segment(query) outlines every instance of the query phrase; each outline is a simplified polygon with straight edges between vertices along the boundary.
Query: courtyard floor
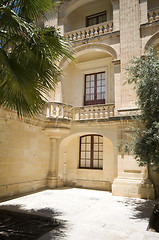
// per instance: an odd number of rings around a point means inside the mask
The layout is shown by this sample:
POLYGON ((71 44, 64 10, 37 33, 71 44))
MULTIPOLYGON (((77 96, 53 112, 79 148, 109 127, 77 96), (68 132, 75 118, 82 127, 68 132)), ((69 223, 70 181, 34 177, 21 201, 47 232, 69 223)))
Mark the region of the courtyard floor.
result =
MULTIPOLYGON (((40 240, 51 240, 56 239, 61 240, 137 240, 152 239, 147 237, 146 236, 146 230, 148 226, 149 219, 152 213, 153 208, 156 202, 154 201, 112 196, 110 192, 73 188, 66 188, 62 189, 48 190, 7 201, 0 204, 0 209, 5 209, 17 211, 28 211, 32 213, 55 218, 62 223, 57 228, 37 239, 40 240)), ((158 233, 154 239, 159 239, 158 233)))

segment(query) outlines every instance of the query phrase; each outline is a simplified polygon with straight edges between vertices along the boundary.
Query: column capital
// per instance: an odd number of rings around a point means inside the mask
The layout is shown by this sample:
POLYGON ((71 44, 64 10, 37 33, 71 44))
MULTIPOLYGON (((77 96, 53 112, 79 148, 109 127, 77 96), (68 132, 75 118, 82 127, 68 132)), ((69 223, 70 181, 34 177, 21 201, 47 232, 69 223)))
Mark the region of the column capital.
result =
POLYGON ((121 60, 120 59, 116 59, 111 62, 115 65, 117 65, 121 64, 121 60))
POLYGON ((44 134, 45 134, 51 138, 49 139, 54 139, 58 140, 59 139, 64 135, 69 133, 70 131, 70 129, 66 128, 47 128, 43 129, 44 134))

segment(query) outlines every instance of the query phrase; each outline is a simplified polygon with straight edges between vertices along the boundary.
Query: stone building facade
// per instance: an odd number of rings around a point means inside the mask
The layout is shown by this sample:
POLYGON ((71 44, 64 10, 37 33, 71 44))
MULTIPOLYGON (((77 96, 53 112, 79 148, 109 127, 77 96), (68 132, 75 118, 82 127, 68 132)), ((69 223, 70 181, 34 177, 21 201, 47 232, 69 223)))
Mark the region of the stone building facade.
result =
POLYGON ((145 168, 138 166, 132 155, 122 155, 117 151, 117 146, 124 138, 132 116, 136 115, 139 110, 136 104, 136 97, 132 87, 123 83, 127 80, 126 66, 133 57, 145 55, 147 50, 152 46, 159 49, 159 0, 67 0, 61 5, 58 14, 51 13, 44 22, 45 26, 55 25, 73 44, 75 61, 61 61, 60 66, 63 72, 55 92, 51 93, 44 114, 33 119, 18 120, 14 113, 4 110, 0 111, 0 126, 2 134, 0 136, 0 197, 5 198, 46 188, 54 188, 62 186, 81 187, 111 191, 115 195, 146 198, 154 198, 154 188, 159 194, 159 176, 152 172, 152 176, 155 187, 146 177, 145 168))

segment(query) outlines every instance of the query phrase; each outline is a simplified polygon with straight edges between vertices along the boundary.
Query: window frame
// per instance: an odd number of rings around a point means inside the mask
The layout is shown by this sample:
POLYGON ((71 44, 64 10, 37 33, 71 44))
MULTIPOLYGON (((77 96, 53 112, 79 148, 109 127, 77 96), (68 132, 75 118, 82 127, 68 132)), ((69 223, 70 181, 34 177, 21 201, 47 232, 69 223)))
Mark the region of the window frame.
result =
MULTIPOLYGON (((94 134, 89 134, 87 135, 86 135, 80 137, 79 156, 79 169, 90 169, 99 170, 103 170, 103 137, 102 135, 94 134), (90 163, 90 167, 82 167, 81 164, 81 159, 82 161, 81 155, 81 151, 82 153, 81 148, 82 144, 81 142, 82 138, 90 136, 91 138, 91 144, 90 142, 91 147, 91 151, 89 152, 91 152, 90 156, 91 154, 90 163), (95 136, 102 137, 102 146, 102 151, 99 151, 99 144, 100 146, 101 142, 100 144, 98 140, 98 150, 98 151, 94 151, 94 145, 97 144, 97 143, 94 143, 94 138, 95 136), (94 152, 98 152, 98 159, 94 159, 93 156, 94 152), (98 167, 94 167, 93 165, 94 161, 98 161, 98 167), (99 159, 99 152, 102 152, 102 159, 99 159), (102 167, 99 167, 99 161, 102 161, 102 167)), ((83 160, 86 161, 86 160, 87 159, 83 160)), ((86 154, 86 151, 85 152, 86 154)))
POLYGON ((103 11, 101 12, 87 16, 86 19, 86 27, 88 27, 99 24, 99 17, 104 16, 105 16, 105 21, 102 22, 106 22, 107 20, 107 11, 103 11), (89 25, 89 20, 91 20, 92 19, 96 19, 96 24, 89 25))
MULTIPOLYGON (((106 72, 104 71, 100 72, 85 74, 84 92, 84 106, 91 105, 105 104, 106 94, 106 72), (105 86, 104 84, 105 89, 104 94, 105 92, 105 98, 103 99, 97 99, 97 76, 98 74, 102 74, 104 73, 105 75, 105 86), (91 75, 92 75, 96 76, 94 78, 94 100, 86 100, 86 88, 87 90, 86 85, 86 77, 91 75)), ((99 86, 101 87, 104 85, 99 86)))

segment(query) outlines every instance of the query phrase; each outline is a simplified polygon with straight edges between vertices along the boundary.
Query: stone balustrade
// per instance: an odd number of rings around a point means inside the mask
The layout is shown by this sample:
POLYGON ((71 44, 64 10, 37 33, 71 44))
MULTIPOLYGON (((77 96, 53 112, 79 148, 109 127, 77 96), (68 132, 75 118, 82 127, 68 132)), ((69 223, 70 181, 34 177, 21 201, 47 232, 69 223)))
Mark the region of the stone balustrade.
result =
POLYGON ((106 104, 89 106, 77 107, 73 107, 73 106, 61 103, 48 103, 48 105, 46 109, 46 118, 50 118, 59 120, 62 119, 75 120, 73 121, 83 120, 102 119, 107 119, 110 117, 114 116, 114 104, 106 104))
POLYGON ((66 37, 71 41, 77 41, 86 39, 91 38, 97 36, 103 35, 109 33, 113 31, 113 21, 106 21, 108 22, 99 23, 101 24, 94 25, 87 27, 79 29, 66 33, 65 36, 66 37))
POLYGON ((154 8, 156 9, 149 10, 148 13, 148 21, 151 23, 155 21, 159 20, 159 8, 154 8))
POLYGON ((48 103, 48 104, 46 108, 46 118, 61 119, 67 119, 72 120, 73 118, 73 107, 70 105, 65 104, 61 103, 52 102, 48 103))
POLYGON ((105 105, 101 104, 103 105, 95 105, 91 106, 77 107, 75 108, 74 119, 75 120, 83 120, 100 119, 106 119, 110 117, 114 116, 114 104, 109 104, 105 105))

